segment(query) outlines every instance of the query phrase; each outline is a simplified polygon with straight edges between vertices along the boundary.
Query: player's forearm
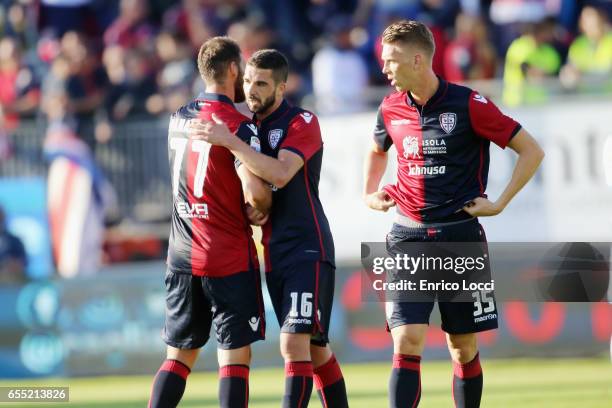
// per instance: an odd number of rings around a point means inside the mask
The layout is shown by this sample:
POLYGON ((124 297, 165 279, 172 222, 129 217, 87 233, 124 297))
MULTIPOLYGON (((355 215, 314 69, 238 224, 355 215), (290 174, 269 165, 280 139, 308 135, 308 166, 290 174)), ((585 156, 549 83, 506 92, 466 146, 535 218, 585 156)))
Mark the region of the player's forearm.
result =
POLYGON ((230 150, 238 160, 250 170, 253 174, 270 183, 278 187, 284 186, 286 169, 282 162, 276 159, 257 152, 245 143, 237 139, 232 144, 228 146, 230 150))
POLYGON ((366 154, 364 169, 364 196, 378 191, 379 186, 387 166, 387 152, 376 152, 370 149, 366 154))
POLYGON ((245 166, 241 165, 237 171, 240 178, 244 195, 245 201, 252 206, 252 207, 265 214, 269 213, 272 201, 272 195, 271 190, 267 184, 248 170, 245 166))
POLYGON ((495 203, 501 209, 505 208, 513 198, 527 183, 533 176, 538 168, 544 157, 544 153, 538 146, 538 148, 520 153, 518 160, 514 168, 512 176, 510 181, 500 196, 495 203))

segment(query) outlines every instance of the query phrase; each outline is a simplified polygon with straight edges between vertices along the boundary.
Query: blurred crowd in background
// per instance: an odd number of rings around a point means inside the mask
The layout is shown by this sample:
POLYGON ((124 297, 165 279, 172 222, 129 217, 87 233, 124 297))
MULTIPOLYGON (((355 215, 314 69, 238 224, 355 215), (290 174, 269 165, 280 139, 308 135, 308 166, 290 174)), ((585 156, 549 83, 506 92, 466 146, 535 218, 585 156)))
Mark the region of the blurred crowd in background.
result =
MULTIPOLYGON (((108 193, 104 170, 117 190, 123 214, 146 213, 141 205, 165 204, 167 179, 162 177, 157 154, 165 161, 165 146, 153 146, 155 153, 145 153, 151 142, 138 137, 151 132, 165 140, 163 126, 143 130, 143 124, 154 118, 169 118, 169 114, 204 90, 197 70, 196 55, 202 43, 215 35, 228 35, 238 42, 246 60, 259 48, 277 48, 288 56, 291 68, 286 95, 290 101, 314 110, 320 115, 334 115, 375 109, 390 86, 381 71, 380 36, 387 24, 400 19, 417 19, 429 25, 437 47, 433 66, 437 74, 453 82, 479 82, 476 88, 487 96, 487 83, 499 88, 496 101, 510 107, 546 102, 551 92, 594 94, 612 94, 612 0, 0 0, 0 165, 0 174, 13 176, 40 175, 38 151, 46 158, 49 225, 55 263, 61 275, 70 277, 87 269, 88 256, 73 261, 74 254, 88 254, 88 245, 101 246, 104 214, 118 200, 108 193), (124 141, 106 152, 98 148, 120 138, 124 141), (152 191, 153 195, 139 194, 139 187, 152 191), (88 206, 84 205, 83 191, 89 191, 88 206), (74 195, 67 194, 66 185, 70 185, 74 195), (37 138, 45 132, 44 143, 37 138), (61 253, 70 255, 64 262, 61 253)), ((20 253, 13 239, 5 236, 0 244, 0 254, 20 253)), ((160 218, 169 217, 163 205, 160 218)))
POLYGON ((0 126, 8 132, 18 126, 20 117, 41 115, 49 121, 78 124, 79 120, 96 118, 96 140, 102 142, 112 136, 112 124, 129 116, 157 115, 172 112, 202 90, 195 61, 198 47, 211 36, 226 34, 238 41, 247 59, 256 49, 272 47, 282 50, 290 59, 292 69, 288 90, 289 99, 299 104, 307 95, 314 95, 314 107, 321 114, 363 110, 371 106, 367 94, 371 86, 387 84, 380 71, 380 32, 392 21, 403 18, 417 19, 426 22, 432 30, 437 45, 434 66, 439 75, 456 82, 502 78, 507 85, 503 98, 507 106, 540 100, 539 89, 523 92, 523 83, 559 77, 566 88, 577 88, 585 75, 609 79, 612 66, 612 33, 608 24, 612 1, 539 0, 133 0, 0 0, 0 126))

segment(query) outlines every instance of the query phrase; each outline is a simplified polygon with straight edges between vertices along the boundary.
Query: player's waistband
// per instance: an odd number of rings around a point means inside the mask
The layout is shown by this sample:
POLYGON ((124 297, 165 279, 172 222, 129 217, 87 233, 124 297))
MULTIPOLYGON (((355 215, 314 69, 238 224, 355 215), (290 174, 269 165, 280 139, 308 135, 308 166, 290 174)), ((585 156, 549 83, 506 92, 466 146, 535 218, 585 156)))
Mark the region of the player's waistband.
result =
POLYGON ((463 211, 462 212, 454 214, 450 216, 435 222, 425 222, 413 220, 413 219, 398 212, 395 218, 395 223, 408 228, 436 228, 448 226, 468 222, 476 219, 463 211))

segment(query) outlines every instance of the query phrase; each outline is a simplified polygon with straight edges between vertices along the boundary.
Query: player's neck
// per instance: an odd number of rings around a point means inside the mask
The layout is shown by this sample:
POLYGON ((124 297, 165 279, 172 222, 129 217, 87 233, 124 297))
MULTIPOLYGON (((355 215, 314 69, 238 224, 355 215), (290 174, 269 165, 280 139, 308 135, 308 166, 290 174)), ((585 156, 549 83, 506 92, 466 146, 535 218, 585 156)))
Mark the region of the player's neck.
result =
POLYGON ((207 84, 205 88, 205 92, 207 93, 211 93, 223 95, 227 96, 230 100, 234 101, 235 95, 235 91, 233 87, 229 87, 219 84, 207 84))
POLYGON ((419 105, 421 106, 425 105, 428 101, 436 92, 439 86, 439 80, 433 71, 429 71, 427 74, 419 84, 409 91, 413 100, 419 105))

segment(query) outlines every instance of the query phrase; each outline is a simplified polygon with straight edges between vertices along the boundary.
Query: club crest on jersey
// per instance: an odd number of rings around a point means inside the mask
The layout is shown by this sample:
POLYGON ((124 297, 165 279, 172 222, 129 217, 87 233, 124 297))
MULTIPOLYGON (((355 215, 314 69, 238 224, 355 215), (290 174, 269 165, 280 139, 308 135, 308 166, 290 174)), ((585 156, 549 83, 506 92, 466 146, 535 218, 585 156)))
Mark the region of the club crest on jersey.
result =
POLYGON ((276 148, 281 138, 283 133, 283 129, 274 129, 269 132, 269 133, 268 137, 271 148, 274 149, 276 148))
POLYGON ((418 140, 416 136, 406 136, 403 140, 402 145, 403 143, 403 150, 404 150, 403 154, 406 160, 410 154, 413 159, 420 158, 418 140))
POLYGON ((305 112, 299 115, 304 119, 304 120, 308 125, 311 121, 313 117, 313 115, 312 114, 308 112, 305 112))
POLYGON ((439 116, 439 120, 441 128, 448 134, 455 128, 457 120, 457 117, 455 113, 450 113, 446 112, 448 113, 443 113, 439 116))

